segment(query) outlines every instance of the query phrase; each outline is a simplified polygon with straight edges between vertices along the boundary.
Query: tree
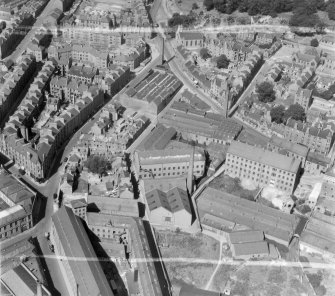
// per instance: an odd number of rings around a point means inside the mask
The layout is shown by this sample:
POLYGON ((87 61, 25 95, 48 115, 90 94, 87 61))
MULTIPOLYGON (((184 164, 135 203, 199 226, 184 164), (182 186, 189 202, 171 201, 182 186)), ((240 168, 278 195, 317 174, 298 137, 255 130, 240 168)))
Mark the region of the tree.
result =
POLYGON ((93 155, 89 157, 85 163, 85 165, 89 170, 91 172, 97 174, 101 174, 104 172, 105 172, 107 164, 107 160, 104 158, 97 155, 93 155))
POLYGON ((230 60, 229 62, 229 59, 225 56, 227 55, 222 54, 224 55, 219 56, 217 59, 217 67, 220 69, 224 68, 224 69, 228 68, 230 60))
POLYGON ((331 20, 335 20, 335 0, 329 0, 327 4, 326 9, 325 9, 328 14, 329 19, 331 20))
POLYGON ((281 105, 275 107, 270 111, 271 121, 274 122, 275 122, 279 124, 283 122, 283 119, 285 111, 285 107, 281 105))
POLYGON ((212 10, 214 7, 214 1, 212 0, 204 0, 203 4, 205 7, 207 11, 212 10))
POLYGON ((292 104, 285 112, 284 117, 284 121, 286 121, 290 118, 291 118, 298 121, 304 121, 306 116, 304 108, 301 105, 297 104, 292 104))
POLYGON ((207 48, 201 48, 200 53, 201 58, 205 60, 206 60, 211 57, 207 48))
POLYGON ((256 86, 256 92, 258 95, 258 100, 264 103, 273 102, 275 99, 275 92, 273 86, 270 82, 264 81, 256 86))
POLYGON ((4 21, 3 20, 0 24, 0 29, 3 30, 6 28, 6 22, 4 21))
POLYGON ((320 270, 316 273, 306 273, 307 276, 310 283, 314 289, 318 288, 320 285, 322 281, 323 277, 323 275, 321 271, 320 270))
POLYGON ((314 47, 318 47, 319 45, 319 43, 317 39, 315 38, 310 41, 310 45, 314 47))
POLYGON ((197 10, 199 7, 197 3, 193 3, 192 8, 192 10, 197 10))

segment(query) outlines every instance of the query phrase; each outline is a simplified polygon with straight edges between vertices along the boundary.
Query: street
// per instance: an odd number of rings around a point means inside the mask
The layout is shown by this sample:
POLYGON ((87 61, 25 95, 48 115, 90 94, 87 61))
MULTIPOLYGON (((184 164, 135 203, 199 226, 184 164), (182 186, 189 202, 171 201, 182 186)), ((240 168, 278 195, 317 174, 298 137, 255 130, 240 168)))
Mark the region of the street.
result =
POLYGON ((53 10, 57 8, 60 9, 62 8, 62 4, 60 0, 49 0, 48 4, 46 6, 42 12, 37 18, 31 29, 26 35, 24 38, 16 48, 14 52, 9 56, 5 59, 10 59, 14 61, 16 61, 22 54, 26 49, 37 31, 42 28, 43 23, 46 19, 46 18, 53 10))

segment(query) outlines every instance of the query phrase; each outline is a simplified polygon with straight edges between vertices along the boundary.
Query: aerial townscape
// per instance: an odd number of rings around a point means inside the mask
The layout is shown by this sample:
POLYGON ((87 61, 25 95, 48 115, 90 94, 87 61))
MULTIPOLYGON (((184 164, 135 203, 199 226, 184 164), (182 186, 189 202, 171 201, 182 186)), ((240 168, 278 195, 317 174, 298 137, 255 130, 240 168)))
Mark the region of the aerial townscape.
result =
POLYGON ((335 296, 335 0, 0 0, 0 296, 27 296, 335 296))

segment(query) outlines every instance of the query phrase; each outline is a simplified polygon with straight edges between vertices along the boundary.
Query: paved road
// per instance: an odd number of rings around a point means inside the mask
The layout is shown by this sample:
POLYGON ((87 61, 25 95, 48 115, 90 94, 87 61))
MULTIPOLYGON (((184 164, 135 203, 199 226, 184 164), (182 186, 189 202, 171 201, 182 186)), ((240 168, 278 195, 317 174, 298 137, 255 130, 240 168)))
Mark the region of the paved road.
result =
POLYGON ((257 74, 256 75, 242 94, 238 100, 230 110, 228 115, 232 115, 240 104, 243 103, 244 100, 251 96, 257 84, 259 84, 266 73, 271 69, 273 63, 266 61, 259 70, 257 74))
POLYGON ((169 65, 174 74, 178 77, 189 90, 194 93, 202 100, 212 108, 212 110, 218 113, 222 113, 224 112, 223 108, 213 101, 213 100, 209 95, 205 94, 204 93, 201 89, 196 87, 191 79, 187 73, 186 75, 186 70, 183 62, 180 62, 176 56, 175 55, 175 50, 174 50, 170 41, 166 41, 168 42, 165 42, 165 57, 168 62, 169 65))
POLYGON ((40 15, 39 15, 31 29, 24 38, 14 51, 7 59, 12 59, 10 60, 16 61, 22 54, 26 49, 29 44, 37 31, 41 28, 46 18, 55 8, 62 9, 62 4, 60 0, 49 0, 49 2, 44 9, 40 15))

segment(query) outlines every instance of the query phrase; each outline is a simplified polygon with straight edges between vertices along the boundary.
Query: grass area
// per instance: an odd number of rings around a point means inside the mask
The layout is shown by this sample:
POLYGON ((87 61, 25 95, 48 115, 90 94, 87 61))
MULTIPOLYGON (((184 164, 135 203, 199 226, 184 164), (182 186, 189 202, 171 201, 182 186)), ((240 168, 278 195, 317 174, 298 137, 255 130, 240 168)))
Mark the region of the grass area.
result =
POLYGON ((164 264, 170 279, 173 283, 176 280, 182 280, 188 284, 190 284, 198 288, 205 288, 206 285, 215 269, 216 265, 208 263, 181 263, 169 262, 164 264))
POLYGON ((157 231, 156 235, 159 246, 163 244, 169 247, 162 247, 161 252, 164 258, 187 258, 208 259, 217 260, 219 256, 219 242, 212 238, 206 236, 202 234, 197 234, 195 237, 187 233, 178 233, 170 231, 157 231))
POLYGON ((234 274, 232 285, 232 295, 239 295, 244 296, 251 295, 268 296, 266 295, 277 296, 282 296, 287 295, 294 296, 303 295, 307 295, 311 292, 305 282, 300 282, 300 276, 302 273, 301 269, 287 267, 249 266, 245 266, 234 274))
POLYGON ((236 265, 225 264, 221 264, 214 277, 211 285, 210 290, 217 291, 223 291, 225 287, 227 282, 230 278, 232 274, 233 274, 237 267, 236 265))
POLYGON ((169 1, 174 1, 176 6, 185 14, 188 14, 191 10, 194 3, 196 3, 197 4, 199 8, 203 8, 203 0, 166 0, 169 1))
POLYGON ((254 200, 254 198, 258 191, 258 189, 252 190, 244 189, 241 185, 240 180, 237 178, 233 178, 227 175, 221 175, 216 178, 210 183, 210 187, 229 193, 233 194, 242 198, 244 198, 250 200, 254 200))
POLYGON ((206 263, 206 260, 219 260, 219 242, 210 237, 208 237, 202 234, 198 234, 194 236, 187 233, 178 233, 170 231, 155 231, 157 239, 167 272, 172 283, 178 280, 182 280, 187 283, 195 286, 199 288, 204 288, 206 285, 216 267, 216 263, 206 263), (168 260, 168 258, 191 258, 188 260, 183 261, 185 262, 177 261, 173 262, 168 260), (196 259, 205 259, 204 262, 196 262, 196 259))

